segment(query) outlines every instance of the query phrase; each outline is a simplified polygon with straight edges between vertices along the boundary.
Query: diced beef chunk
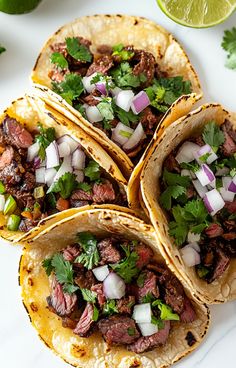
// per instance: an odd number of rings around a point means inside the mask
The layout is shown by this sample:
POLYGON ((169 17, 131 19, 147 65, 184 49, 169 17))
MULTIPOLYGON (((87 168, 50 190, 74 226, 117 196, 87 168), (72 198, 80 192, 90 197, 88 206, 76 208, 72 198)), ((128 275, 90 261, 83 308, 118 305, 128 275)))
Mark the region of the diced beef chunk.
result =
POLYGON ((11 145, 16 147, 19 148, 28 148, 33 142, 33 138, 31 134, 19 123, 13 118, 7 117, 6 117, 3 122, 3 130, 6 135, 7 135, 7 139, 11 145))
POLYGON ((164 166, 168 171, 173 172, 173 171, 179 173, 180 173, 181 169, 172 152, 167 158, 164 163, 164 166))
POLYGON ((225 207, 228 211, 228 212, 232 214, 236 213, 236 200, 232 201, 234 202, 225 202, 225 207))
POLYGON ((133 58, 133 60, 137 61, 139 63, 133 67, 133 74, 137 76, 143 74, 146 76, 147 80, 142 85, 142 87, 146 87, 150 85, 152 82, 154 77, 155 69, 155 64, 156 64, 154 56, 150 53, 143 50, 135 50, 135 54, 133 58))
POLYGON ((132 313, 132 308, 135 304, 135 297, 133 296, 126 296, 128 297, 124 297, 117 301, 117 305, 118 311, 120 314, 127 314, 131 315, 132 313))
POLYGON ((210 283, 217 279, 225 272, 228 267, 230 262, 230 258, 220 249, 216 249, 217 258, 213 273, 209 279, 208 280, 210 283))
POLYGON ((73 192, 70 198, 71 201, 92 201, 93 199, 93 197, 90 191, 87 191, 87 192, 81 189, 80 189, 73 191, 73 192))
POLYGON ((100 97, 101 93, 100 95, 99 91, 95 90, 90 93, 90 94, 83 98, 83 102, 89 105, 90 106, 95 106, 99 104, 100 102, 100 100, 96 98, 100 97))
POLYGON ((115 192, 113 187, 111 183, 107 180, 103 183, 98 183, 100 184, 95 183, 93 187, 93 201, 96 203, 102 203, 109 202, 107 203, 114 201, 116 196, 115 197, 115 192))
POLYGON ((88 303, 87 304, 81 317, 74 330, 72 331, 76 334, 82 337, 86 337, 89 336, 89 333, 92 326, 94 322, 93 319, 93 314, 94 308, 92 304, 88 303))
POLYGON ((2 154, 0 158, 0 170, 1 170, 10 165, 14 157, 14 151, 12 147, 11 146, 7 146, 9 147, 6 147, 6 149, 2 154))
POLYGON ((179 314, 183 311, 184 307, 184 300, 185 296, 183 288, 181 284, 175 276, 167 270, 165 270, 159 279, 160 284, 164 286, 164 290, 165 294, 164 299, 166 303, 167 304, 178 314, 179 314))
POLYGON ((224 226, 227 230, 228 231, 236 231, 236 220, 227 220, 225 221, 224 222, 224 226))
POLYGON ((100 73, 105 74, 111 69, 114 64, 113 65, 113 60, 111 56, 109 55, 104 55, 102 56, 97 58, 89 67, 87 71, 87 76, 89 76, 96 72, 96 73, 100 73))
POLYGON ((235 143, 236 143, 236 131, 233 126, 231 122, 227 120, 226 120, 224 124, 222 126, 223 130, 224 128, 227 133, 228 133, 235 143))
POLYGON ((123 344, 132 344, 140 335, 136 327, 134 320, 128 317, 120 316, 111 316, 113 317, 106 318, 99 321, 98 324, 99 329, 103 336, 105 340, 108 344, 114 344, 118 345, 123 344))
POLYGON ((65 249, 64 248, 62 253, 65 260, 70 262, 74 262, 77 257, 78 257, 81 252, 80 248, 76 245, 69 245, 65 249))
POLYGON ((115 242, 113 239, 109 238, 105 239, 104 239, 97 244, 100 256, 100 260, 99 264, 102 265, 108 264, 111 263, 116 263, 120 261, 121 260, 121 256, 118 250, 115 246, 115 242))
POLYGON ((235 240, 236 238, 236 232, 231 232, 227 233, 225 233, 221 236, 226 240, 228 241, 235 240))
POLYGON ((92 285, 96 284, 96 281, 92 271, 90 270, 84 271, 86 270, 82 268, 79 270, 80 269, 76 269, 75 283, 81 288, 89 289, 93 286, 92 285))
POLYGON ((153 113, 150 107, 146 107, 142 112, 140 122, 142 123, 144 130, 146 134, 152 135, 157 126, 160 119, 157 115, 153 113))
POLYGON ((77 295, 74 293, 71 294, 63 292, 63 288, 61 284, 57 281, 55 277, 53 275, 51 282, 51 292, 50 296, 47 300, 50 308, 51 307, 52 307, 56 314, 60 316, 65 316, 70 315, 73 311, 77 302, 77 295))
POLYGON ((150 336, 145 337, 141 337, 131 345, 128 346, 128 350, 132 351, 138 354, 147 351, 151 350, 161 345, 165 344, 168 338, 170 329, 170 321, 165 321, 164 324, 164 328, 160 330, 156 333, 150 336))
POLYGON ((26 172, 23 179, 23 185, 21 186, 21 190, 25 192, 26 190, 27 192, 32 190, 36 187, 36 183, 35 176, 33 173, 27 172, 26 172))
POLYGON ((101 306, 101 307, 105 304, 106 300, 106 298, 103 291, 103 284, 101 283, 97 283, 99 284, 96 284, 91 287, 91 291, 93 291, 97 293, 97 297, 99 306, 101 306))
POLYGON ((222 235, 223 233, 223 229, 219 224, 213 223, 209 225, 205 230, 206 235, 210 238, 214 238, 222 235))
POLYGON ((227 126, 225 125, 223 125, 222 127, 223 133, 224 131, 225 140, 222 146, 222 150, 224 155, 226 156, 230 156, 236 153, 236 144, 232 137, 228 132, 227 126))
POLYGON ((12 161, 11 164, 5 167, 4 167, 2 171, 0 171, 0 179, 4 184, 15 185, 19 183, 22 179, 22 173, 20 169, 20 167, 16 161, 12 161))
POLYGON ((150 271, 145 271, 142 273, 143 279, 144 277, 144 282, 142 287, 139 287, 138 292, 139 302, 141 303, 143 302, 143 298, 147 295, 150 294, 157 298, 159 297, 159 289, 157 283, 157 275, 150 271))
MULTIPOLYGON (((12 195, 17 201, 18 206, 23 209, 24 207, 32 208, 35 202, 35 200, 31 193, 29 192, 25 192, 21 190, 21 187, 16 186, 16 187, 6 184, 6 191, 7 193, 12 195)), ((1 178, 1 173, 0 176, 1 178)))
POLYGON ((190 300, 186 297, 185 296, 184 303, 184 308, 181 314, 180 315, 180 320, 185 323, 188 323, 193 322, 196 318, 196 314, 191 304, 190 300))
POLYGON ((136 263, 136 266, 141 269, 147 265, 149 263, 153 256, 153 252, 151 248, 150 247, 145 245, 146 244, 139 243, 134 249, 134 250, 138 255, 138 259, 136 263))

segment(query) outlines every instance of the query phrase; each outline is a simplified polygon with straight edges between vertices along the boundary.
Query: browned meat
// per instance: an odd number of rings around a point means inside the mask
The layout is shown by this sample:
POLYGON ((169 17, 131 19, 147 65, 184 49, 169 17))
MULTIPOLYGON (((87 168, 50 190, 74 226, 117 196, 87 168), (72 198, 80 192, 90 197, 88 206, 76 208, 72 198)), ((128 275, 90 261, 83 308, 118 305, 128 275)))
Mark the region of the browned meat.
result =
POLYGON ((97 183, 94 184, 93 189, 93 202, 98 203, 102 203, 114 201, 116 196, 115 193, 113 186, 108 180, 107 180, 102 183, 97 184, 97 183))
POLYGON ((188 199, 189 199, 193 198, 196 193, 196 192, 193 185, 191 185, 187 188, 186 195, 188 199))
POLYGON ((93 197, 90 191, 87 192, 81 189, 80 189, 73 191, 73 192, 70 198, 70 201, 92 201, 93 199, 93 197))
POLYGON ((91 289, 92 285, 96 284, 96 281, 92 271, 91 270, 85 271, 85 269, 80 269, 82 270, 77 270, 76 275, 74 280, 75 282, 80 288, 91 289))
POLYGON ((5 184, 14 185, 18 184, 21 180, 22 178, 22 174, 17 163, 18 162, 13 161, 12 163, 4 168, 3 169, 0 173, 0 180, 5 184))
POLYGON ((21 186, 21 190, 25 192, 27 191, 27 192, 32 190, 36 187, 36 183, 34 174, 30 173, 31 172, 26 172, 23 179, 23 185, 21 186))
POLYGON ((201 252, 201 261, 204 266, 208 267, 212 265, 214 261, 214 254, 212 249, 210 249, 206 248, 206 251, 201 252))
POLYGON ((103 291, 103 284, 101 283, 97 283, 99 284, 96 284, 91 287, 91 291, 93 291, 97 293, 97 297, 99 306, 101 306, 101 307, 105 304, 106 300, 106 298, 103 291))
POLYGON ((74 330, 72 331, 76 334, 82 337, 87 337, 89 334, 89 332, 94 322, 93 319, 93 312, 94 308, 92 304, 88 303, 87 304, 81 317, 74 330))
POLYGON ((142 84, 142 87, 146 87, 150 85, 152 82, 154 77, 155 71, 155 64, 156 64, 154 56, 150 53, 143 50, 135 50, 135 54, 133 58, 133 60, 137 61, 139 63, 133 67, 133 74, 137 76, 141 74, 145 75, 147 79, 145 83, 142 84))
POLYGON ((24 218, 26 219, 22 219, 19 226, 19 231, 26 232, 27 232, 34 228, 37 224, 37 222, 30 219, 24 218))
POLYGON ((87 76, 89 76, 96 72, 99 73, 105 74, 111 69, 114 64, 113 65, 113 60, 111 56, 109 55, 104 55, 94 60, 94 61, 89 67, 87 71, 87 76))
POLYGON ((83 102, 89 105, 90 106, 95 106, 99 104, 100 102, 100 101, 96 99, 93 93, 92 93, 87 96, 83 98, 83 102))
POLYGON ((97 52, 98 54, 102 54, 111 55, 113 52, 112 47, 108 45, 99 45, 97 48, 97 52))
POLYGON ((234 220, 227 220, 225 221, 224 222, 224 226, 228 231, 232 231, 235 230, 236 232, 236 221, 234 220))
POLYGON ((144 281, 143 286, 139 287, 138 292, 138 296, 140 304, 141 303, 143 302, 143 298, 148 294, 150 294, 157 298, 159 297, 159 289, 157 285, 157 277, 153 272, 149 271, 144 271, 143 273, 142 271, 142 276, 144 276, 144 281))
POLYGON ((236 200, 232 201, 234 202, 225 202, 225 207, 229 213, 233 214, 236 213, 236 200))
POLYGON ((185 297, 184 302, 184 308, 181 314, 180 315, 180 320, 185 323, 188 323, 193 322, 196 318, 196 314, 193 308, 191 303, 187 297, 185 297))
POLYGON ((50 70, 48 74, 48 77, 53 81, 57 83, 61 83, 64 79, 65 74, 67 74, 64 70, 60 70, 56 68, 55 68, 51 70, 50 70))
MULTIPOLYGON (((31 208, 32 208, 35 202, 35 200, 31 193, 29 192, 23 192, 20 187, 14 187, 10 185, 6 184, 5 188, 7 193, 12 195, 17 201, 18 206, 22 209, 26 207, 31 208)), ((3 182, 5 181, 2 178, 3 182)), ((0 176, 1 178, 1 173, 0 176)))
POLYGON ((12 147, 10 146, 8 147, 7 147, 5 151, 2 154, 0 158, 0 170, 1 170, 7 166, 10 165, 14 157, 14 151, 12 147))
POLYGON ((75 293, 69 294, 70 293, 65 293, 64 294, 62 285, 58 282, 54 276, 53 275, 51 282, 51 292, 50 297, 46 298, 49 305, 49 307, 53 308, 53 309, 57 315, 61 316, 65 316, 70 315, 73 311, 77 302, 77 296, 75 293))
POLYGON ((80 248, 76 245, 70 245, 63 249, 62 253, 65 260, 70 262, 74 262, 77 257, 78 257, 81 252, 80 248))
POLYGON ((121 256, 118 250, 119 249, 116 249, 114 240, 110 238, 106 238, 108 239, 104 239, 97 244, 100 256, 100 260, 99 264, 102 265, 108 264, 111 263, 116 263, 120 261, 121 260, 121 256))
POLYGON ((223 238, 228 241, 235 240, 236 238, 236 232, 228 232, 230 233, 226 233, 222 235, 223 238))
POLYGON ((134 249, 134 250, 138 255, 139 258, 138 259, 136 263, 136 266, 141 269, 149 263, 153 256, 153 252, 151 248, 145 245, 146 244, 139 243, 134 249))
POLYGON ((229 265, 230 261, 230 259, 222 250, 217 248, 216 250, 217 258, 213 273, 211 277, 208 280, 210 283, 219 278, 226 270, 229 265))
POLYGON ((123 344, 132 344, 140 335, 136 327, 134 320, 128 317, 120 316, 111 316, 111 317, 103 319, 98 322, 98 326, 105 340, 109 344, 114 344, 118 345, 123 344))
POLYGON ((147 351, 151 350, 160 345, 164 345, 166 342, 168 338, 170 329, 170 321, 165 321, 164 328, 160 330, 156 333, 150 336, 145 337, 141 337, 131 345, 128 346, 128 350, 132 351, 138 354, 147 351))
POLYGON ((171 172, 176 171, 174 172, 180 173, 181 170, 179 165, 175 158, 174 154, 172 152, 167 158, 164 163, 164 167, 169 171, 171 172))
POLYGON ((222 129, 224 133, 225 139, 225 140, 222 146, 222 150, 224 155, 226 156, 230 156, 236 153, 236 144, 233 139, 227 131, 226 126, 223 126, 222 129))
POLYGON ((3 122, 3 130, 6 135, 8 140, 11 145, 16 147, 17 148, 28 148, 33 142, 33 138, 31 134, 19 123, 14 118, 6 117, 3 122))
POLYGON ((214 238, 222 235, 223 233, 223 229, 219 224, 213 223, 209 225, 205 230, 206 235, 210 238, 214 238))
POLYGON ((121 314, 127 314, 131 315, 132 313, 132 308, 135 304, 135 297, 133 296, 127 296, 129 297, 124 297, 119 300, 118 300, 117 304, 118 312, 121 314))
POLYGON ((67 317, 62 317, 62 325, 64 328, 68 328, 73 329, 76 327, 77 323, 76 321, 71 318, 67 317))
POLYGON ((151 108, 150 107, 146 107, 142 112, 140 122, 142 123, 144 130, 146 134, 153 135, 154 132, 160 120, 160 118, 152 112, 151 108))
POLYGON ((236 144, 236 131, 233 127, 232 123, 230 121, 226 120, 224 124, 222 126, 223 130, 224 128, 226 132, 227 130, 227 132, 236 144))
POLYGON ((165 292, 164 301, 178 314, 179 314, 183 311, 184 307, 184 300, 185 296, 183 288, 181 284, 175 276, 167 270, 165 270, 159 279, 160 284, 164 286, 165 292))

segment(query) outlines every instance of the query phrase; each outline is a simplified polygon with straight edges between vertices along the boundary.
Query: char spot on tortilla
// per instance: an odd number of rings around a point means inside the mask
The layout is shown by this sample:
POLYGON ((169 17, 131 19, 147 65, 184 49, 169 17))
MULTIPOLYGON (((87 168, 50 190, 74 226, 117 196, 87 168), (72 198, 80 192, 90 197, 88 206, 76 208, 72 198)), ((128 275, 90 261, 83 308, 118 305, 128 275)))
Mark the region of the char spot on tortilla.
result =
POLYGON ((140 363, 141 364, 139 360, 135 360, 133 361, 131 366, 128 367, 130 368, 135 368, 140 367, 140 363))
POLYGON ((122 15, 121 14, 117 14, 117 18, 118 17, 122 18, 122 15))
POLYGON ((33 312, 37 312, 38 310, 38 309, 37 305, 33 302, 31 304, 30 302, 30 307, 33 312))
POLYGON ((196 339, 191 331, 188 331, 185 338, 187 342, 190 347, 192 346, 196 343, 196 339))
POLYGON ((138 24, 138 20, 136 19, 135 18, 134 25, 137 25, 138 24))
POLYGON ((27 308, 24 302, 23 301, 23 305, 26 311, 29 318, 30 322, 32 322, 32 320, 29 313, 27 308))
POLYGON ((77 345, 73 344, 71 348, 71 353, 74 357, 79 358, 84 357, 86 354, 86 352, 84 348, 77 345))
POLYGON ((88 152, 92 154, 93 153, 93 149, 90 147, 87 148, 88 152))
POLYGON ((110 166, 109 170, 108 171, 109 173, 113 175, 114 174, 114 170, 113 166, 110 166))
POLYGON ((29 277, 28 280, 28 284, 29 286, 33 286, 34 284, 32 278, 29 277))

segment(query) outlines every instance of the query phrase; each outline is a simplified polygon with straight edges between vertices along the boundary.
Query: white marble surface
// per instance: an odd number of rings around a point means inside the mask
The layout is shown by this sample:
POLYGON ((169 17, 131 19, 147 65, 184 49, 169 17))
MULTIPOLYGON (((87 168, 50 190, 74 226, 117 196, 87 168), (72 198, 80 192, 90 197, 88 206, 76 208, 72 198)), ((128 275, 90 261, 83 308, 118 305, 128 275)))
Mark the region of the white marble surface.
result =
MULTIPOLYGON (((200 77, 205 94, 204 101, 217 101, 223 103, 227 109, 234 109, 236 90, 236 72, 228 70, 224 67, 225 55, 220 46, 223 30, 236 25, 236 13, 226 22, 214 28, 203 30, 188 29, 174 23, 162 14, 154 0, 63 0, 44 0, 34 13, 22 16, 10 16, 0 13, 0 43, 7 47, 7 52, 0 56, 0 108, 2 108, 30 88, 28 76, 41 46, 48 36, 60 26, 79 16, 97 13, 125 13, 149 17, 172 31, 185 47, 200 77)), ((31 326, 21 302, 20 291, 18 284, 18 264, 20 256, 20 248, 11 246, 2 242, 0 248, 0 367, 8 368, 66 368, 66 364, 58 358, 40 342, 34 330, 31 326)), ((236 303, 232 302, 225 305, 211 307, 212 315, 212 322, 209 334, 199 349, 175 366, 181 368, 210 368, 235 367, 235 361, 234 342, 236 338, 236 303)))

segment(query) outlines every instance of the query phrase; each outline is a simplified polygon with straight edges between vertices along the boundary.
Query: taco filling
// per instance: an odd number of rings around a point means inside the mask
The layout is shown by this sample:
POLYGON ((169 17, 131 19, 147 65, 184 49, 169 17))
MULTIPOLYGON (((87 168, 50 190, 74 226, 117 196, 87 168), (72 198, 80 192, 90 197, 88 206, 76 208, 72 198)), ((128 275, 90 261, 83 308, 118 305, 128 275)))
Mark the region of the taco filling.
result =
POLYGON ((51 46, 51 54, 50 59, 52 68, 48 75, 51 80, 51 88, 82 114, 84 118, 96 127, 104 131, 107 136, 124 150, 135 162, 135 157, 144 150, 152 137, 161 119, 168 109, 180 96, 191 93, 191 81, 184 81, 182 76, 171 77, 160 71, 155 58, 152 53, 128 45, 119 44, 112 47, 105 45, 99 45, 94 53, 90 48, 91 42, 81 37, 68 38, 64 42, 56 43, 51 46))
POLYGON ((0 162, 0 212, 6 218, 7 228, 12 231, 20 230, 25 232, 36 226, 41 219, 54 213, 74 207, 79 207, 89 204, 113 203, 120 204, 126 203, 125 194, 121 193, 119 187, 103 169, 93 160, 89 157, 81 145, 68 135, 58 136, 54 128, 45 128, 38 123, 38 131, 30 132, 20 123, 15 119, 6 116, 0 128, 0 147, 1 151, 0 162))
POLYGON ((202 134, 184 142, 168 156, 164 163, 161 184, 161 190, 160 203, 167 212, 169 219, 169 233, 174 239, 175 244, 179 247, 184 263, 190 267, 195 267, 198 276, 210 283, 219 278, 229 266, 230 259, 236 256, 236 202, 235 198, 236 188, 236 133, 231 123, 227 119, 220 127, 213 121, 208 122, 203 129, 202 134))
POLYGON ((99 239, 89 232, 82 232, 77 234, 77 243, 68 246, 60 252, 55 254, 50 258, 46 258, 42 264, 49 279, 50 289, 50 295, 47 300, 49 310, 61 317, 62 325, 67 328, 73 329, 73 333, 85 338, 98 331, 109 345, 121 345, 126 346, 128 350, 138 353, 151 350, 160 345, 164 345, 167 341, 173 324, 192 323, 197 317, 192 305, 185 293, 182 286, 175 276, 162 264, 158 263, 153 259, 154 255, 152 249, 142 242, 122 239, 115 236, 99 239))

